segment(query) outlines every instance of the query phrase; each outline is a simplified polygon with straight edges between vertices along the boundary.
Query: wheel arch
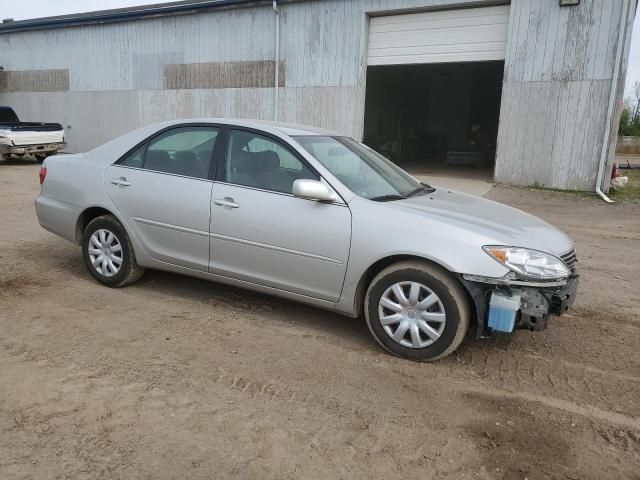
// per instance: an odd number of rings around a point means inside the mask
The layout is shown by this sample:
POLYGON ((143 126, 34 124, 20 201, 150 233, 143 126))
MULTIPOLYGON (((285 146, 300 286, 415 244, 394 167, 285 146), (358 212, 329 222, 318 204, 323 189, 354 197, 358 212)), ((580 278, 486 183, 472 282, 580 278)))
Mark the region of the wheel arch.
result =
POLYGON ((391 265, 404 261, 419 261, 429 264, 446 273, 453 276, 460 284, 467 296, 472 310, 471 321, 471 326, 477 328, 470 328, 468 332, 474 332, 484 330, 484 320, 480 318, 476 303, 477 299, 469 290, 467 283, 461 280, 460 276, 443 265, 429 258, 411 254, 396 254, 384 257, 371 264, 360 277, 356 290, 354 301, 354 317, 361 317, 364 312, 364 302, 367 290, 373 279, 384 269, 391 265))
POLYGON ((93 206, 85 209, 79 216, 76 223, 75 236, 75 240, 78 245, 82 242, 82 237, 85 230, 89 223, 96 218, 106 215, 112 215, 117 218, 118 218, 116 214, 106 208, 99 206, 93 206))

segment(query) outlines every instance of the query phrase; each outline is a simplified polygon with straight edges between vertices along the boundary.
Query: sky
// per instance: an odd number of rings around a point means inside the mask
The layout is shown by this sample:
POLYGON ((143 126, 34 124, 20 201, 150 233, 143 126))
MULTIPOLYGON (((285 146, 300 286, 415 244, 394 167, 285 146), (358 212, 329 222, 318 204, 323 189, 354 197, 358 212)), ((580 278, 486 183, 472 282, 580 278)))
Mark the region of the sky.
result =
POLYGON ((625 97, 630 96, 632 87, 634 81, 640 81, 640 9, 636 15, 633 30, 629 58, 629 62, 625 92, 625 97))
MULTIPOLYGON (((66 14, 100 10, 155 3, 165 3, 170 0, 48 0, 0 0, 0 19, 11 18, 18 20, 66 14)), ((631 89, 634 81, 640 81, 640 14, 637 14, 634 24, 625 92, 625 96, 631 95, 631 89)))

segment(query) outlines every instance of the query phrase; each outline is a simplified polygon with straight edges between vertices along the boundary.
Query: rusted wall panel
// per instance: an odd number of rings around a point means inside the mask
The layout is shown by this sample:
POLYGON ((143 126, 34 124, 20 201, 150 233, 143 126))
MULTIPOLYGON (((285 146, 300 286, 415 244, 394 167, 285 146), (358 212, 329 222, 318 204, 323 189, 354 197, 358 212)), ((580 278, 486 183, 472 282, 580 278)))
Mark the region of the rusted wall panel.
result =
MULTIPOLYGON (((257 61, 222 62, 184 64, 170 64, 165 66, 164 73, 165 88, 170 90, 183 89, 215 89, 238 88, 273 88, 275 81, 275 60, 259 60, 257 61)), ((279 86, 285 87, 285 61, 280 61, 279 86)))
POLYGON ((16 71, 0 71, 0 92, 6 93, 11 92, 50 92, 69 91, 69 69, 57 69, 55 70, 38 70, 16 71))

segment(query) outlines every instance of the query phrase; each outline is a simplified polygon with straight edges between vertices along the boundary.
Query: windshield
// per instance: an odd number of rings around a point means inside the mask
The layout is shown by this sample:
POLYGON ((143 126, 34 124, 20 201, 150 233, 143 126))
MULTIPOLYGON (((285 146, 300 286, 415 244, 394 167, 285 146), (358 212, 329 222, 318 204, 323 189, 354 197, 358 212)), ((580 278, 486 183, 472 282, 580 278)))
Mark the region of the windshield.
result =
POLYGON ((303 136, 299 136, 294 138, 301 145, 348 188, 357 195, 374 201, 387 201, 403 199, 411 196, 424 194, 434 190, 422 184, 394 164, 371 149, 347 137, 303 136))

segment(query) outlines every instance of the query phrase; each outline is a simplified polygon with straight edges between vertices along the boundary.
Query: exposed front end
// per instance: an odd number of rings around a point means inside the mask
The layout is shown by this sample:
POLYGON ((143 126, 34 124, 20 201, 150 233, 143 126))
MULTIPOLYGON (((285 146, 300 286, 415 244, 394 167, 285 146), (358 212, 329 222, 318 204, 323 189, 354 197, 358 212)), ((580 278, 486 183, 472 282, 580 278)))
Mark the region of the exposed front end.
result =
POLYGON ((523 249, 510 249, 516 253, 512 256, 520 259, 510 264, 508 257, 500 253, 508 247, 496 247, 497 252, 487 252, 512 271, 500 278, 484 277, 476 275, 462 275, 462 281, 473 300, 478 327, 476 333, 476 337, 486 336, 494 332, 511 332, 517 329, 526 329, 534 331, 544 330, 548 325, 551 316, 561 316, 574 305, 580 280, 576 270, 577 257, 574 249, 557 257, 532 250, 534 258, 525 258, 522 253, 523 249))

